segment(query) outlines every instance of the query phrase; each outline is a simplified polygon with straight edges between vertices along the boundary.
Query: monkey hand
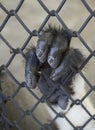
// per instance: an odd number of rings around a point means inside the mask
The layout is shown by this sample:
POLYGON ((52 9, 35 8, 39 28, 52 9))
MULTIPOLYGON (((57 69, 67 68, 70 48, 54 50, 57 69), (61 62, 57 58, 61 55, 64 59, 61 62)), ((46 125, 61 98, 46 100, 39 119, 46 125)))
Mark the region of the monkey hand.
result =
POLYGON ((54 28, 53 29, 50 25, 48 29, 47 27, 45 30, 44 29, 38 40, 36 50, 36 55, 40 62, 43 63, 48 62, 48 64, 49 64, 51 68, 55 68, 58 67, 63 59, 62 59, 64 55, 67 51, 69 49, 69 45, 71 37, 71 35, 66 30, 54 28))

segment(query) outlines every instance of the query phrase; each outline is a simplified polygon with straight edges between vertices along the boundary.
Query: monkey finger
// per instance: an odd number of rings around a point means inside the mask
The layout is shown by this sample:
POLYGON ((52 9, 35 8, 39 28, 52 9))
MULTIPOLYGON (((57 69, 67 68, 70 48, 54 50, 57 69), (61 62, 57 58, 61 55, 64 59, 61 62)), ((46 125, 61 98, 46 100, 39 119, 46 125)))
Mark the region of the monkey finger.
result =
POLYGON ((63 74, 54 72, 50 77, 53 81, 57 81, 61 76, 63 74))
POLYGON ((26 83, 27 87, 30 87, 35 88, 37 83, 36 77, 35 76, 30 73, 32 72, 28 72, 26 76, 26 83))
POLYGON ((32 76, 32 80, 31 85, 33 89, 36 88, 37 84, 37 80, 35 76, 32 76))
POLYGON ((36 84, 36 77, 35 73, 37 69, 37 64, 38 66, 39 62, 37 59, 35 52, 33 50, 29 51, 26 55, 26 59, 25 70, 25 78, 27 87, 31 87, 32 84, 32 88, 35 88, 36 84))
POLYGON ((50 78, 54 81, 57 81, 61 76, 61 75, 57 73, 58 74, 54 73, 50 78))
POLYGON ((56 81, 61 78, 62 74, 63 74, 63 70, 62 66, 60 66, 57 68, 51 73, 50 78, 55 81, 56 81))
POLYGON ((58 105, 64 110, 67 108, 69 100, 68 101, 68 96, 64 95, 66 96, 62 95, 61 95, 58 100, 58 105))
POLYGON ((40 62, 43 63, 46 61, 48 52, 48 46, 47 42, 43 39, 39 39, 37 43, 36 51, 36 55, 40 62))
POLYGON ((32 86, 31 85, 31 77, 30 79, 31 75, 29 71, 25 76, 27 88, 28 87, 32 86))

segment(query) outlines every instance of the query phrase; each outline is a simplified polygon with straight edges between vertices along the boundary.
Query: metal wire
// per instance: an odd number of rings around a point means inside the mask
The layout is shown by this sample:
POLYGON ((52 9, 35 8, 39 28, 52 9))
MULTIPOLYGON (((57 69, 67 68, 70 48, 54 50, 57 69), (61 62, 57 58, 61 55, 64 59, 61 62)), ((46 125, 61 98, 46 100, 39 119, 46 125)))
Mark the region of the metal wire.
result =
MULTIPOLYGON (((66 0, 62 0, 56 10, 49 10, 47 6, 40 0, 37 0, 44 12, 45 11, 47 13, 45 18, 39 27, 37 31, 37 29, 31 31, 25 24, 22 19, 18 16, 18 12, 21 8, 24 2, 24 0, 20 0, 16 8, 17 9, 11 9, 9 12, 8 10, 1 2, 0 5, 0 9, 7 15, 0 26, 0 38, 7 47, 11 50, 12 54, 12 55, 6 63, 0 66, 0 72, 5 71, 8 75, 8 76, 12 78, 15 83, 16 83, 18 87, 14 92, 13 94, 8 97, 6 97, 0 90, 0 130, 12 130, 10 129, 15 128, 18 130, 24 130, 19 126, 19 122, 21 122, 24 118, 24 117, 28 115, 40 126, 40 130, 51 130, 51 127, 57 118, 61 117, 66 119, 74 129, 75 130, 83 130, 84 127, 93 119, 95 119, 95 116, 90 113, 87 109, 82 103, 85 98, 93 91, 94 91, 94 88, 81 71, 84 67, 89 61, 94 55, 95 57, 95 51, 91 51, 93 50, 88 46, 86 42, 80 34, 86 27, 87 25, 94 16, 95 18, 95 11, 91 9, 86 0, 81 0, 81 1, 85 8, 89 11, 89 15, 87 19, 86 18, 84 22, 82 25, 79 29, 78 31, 71 32, 73 37, 77 37, 85 47, 90 53, 90 54, 86 59, 79 69, 79 72, 80 74, 88 85, 89 85, 90 89, 83 98, 84 99, 74 101, 69 95, 68 95, 70 99, 71 99, 73 103, 78 105, 80 104, 90 117, 86 123, 83 126, 79 127, 75 127, 74 125, 66 116, 56 112, 48 102, 45 101, 47 100, 43 96, 40 98, 30 89, 26 87, 25 82, 20 83, 15 77, 9 70, 8 68, 12 63, 15 58, 16 55, 19 54, 24 58, 24 52, 23 52, 30 41, 34 36, 38 37, 39 35, 39 34, 47 23, 50 17, 56 17, 56 18, 62 26, 64 28, 68 30, 70 29, 68 27, 62 18, 60 17, 59 13, 64 6, 66 2, 66 0), (19 23, 20 23, 23 28, 29 35, 26 39, 21 47, 15 49, 2 34, 2 31, 9 20, 13 15, 19 23), (50 123, 51 124, 43 124, 33 115, 33 111, 38 107, 38 105, 43 102, 46 102, 51 109, 55 112, 56 116, 50 123), (37 101, 35 105, 29 110, 24 111, 19 105, 19 104, 15 102, 14 97, 18 94, 22 87, 26 88, 26 89, 37 101), (22 112, 22 114, 18 119, 14 121, 10 121, 9 117, 7 116, 6 103, 8 101, 10 101, 14 106, 14 107, 22 112)), ((71 75, 72 77, 72 74, 65 79, 68 80, 71 75)), ((1 85, 1 81, 0 83, 1 85)), ((62 91, 64 91, 63 89, 62 91)), ((73 2, 72 3, 73 5, 73 2)))

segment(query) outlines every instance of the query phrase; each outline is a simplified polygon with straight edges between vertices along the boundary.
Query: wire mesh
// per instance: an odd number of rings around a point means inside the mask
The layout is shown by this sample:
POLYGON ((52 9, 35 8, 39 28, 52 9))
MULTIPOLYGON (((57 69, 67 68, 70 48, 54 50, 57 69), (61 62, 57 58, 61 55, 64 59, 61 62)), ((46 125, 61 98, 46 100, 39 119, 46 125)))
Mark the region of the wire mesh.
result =
MULTIPOLYGON (((83 74, 81 70, 84 68, 84 67, 95 54, 95 50, 93 50, 88 46, 86 42, 80 34, 84 30, 91 19, 95 17, 95 11, 91 9, 90 5, 85 1, 87 0, 81 0, 82 3, 85 8, 89 13, 89 15, 82 25, 79 29, 78 31, 73 31, 72 34, 73 37, 77 37, 83 45, 89 52, 90 53, 88 57, 85 60, 79 69, 79 72, 80 74, 88 85, 89 85, 90 89, 90 91, 84 96, 82 100, 78 100, 74 101, 72 98, 73 103, 76 104, 81 105, 86 112, 90 115, 90 118, 83 126, 79 127, 75 127, 72 123, 66 116, 56 112, 50 105, 50 108, 56 113, 56 117, 48 124, 49 123, 45 124, 41 123, 39 119, 33 115, 33 111, 37 108, 39 104, 43 102, 45 100, 43 96, 40 98, 31 90, 28 88, 26 86, 24 81, 20 83, 12 73, 9 69, 10 66, 17 55, 20 54, 24 59, 25 57, 24 50, 25 50, 30 41, 33 37, 38 37, 40 33, 43 29, 46 24, 51 17, 55 17, 64 29, 69 30, 68 26, 66 24, 62 18, 60 17, 59 13, 66 3, 67 2, 66 0, 62 0, 56 9, 52 10, 51 10, 45 5, 43 1, 39 0, 37 0, 38 3, 41 7, 46 13, 46 17, 45 18, 37 30, 36 28, 31 31, 31 29, 26 25, 18 14, 24 2, 24 0, 20 0, 16 8, 14 9, 8 10, 2 3, 1 1, 0 5, 0 9, 6 14, 5 20, 4 18, 3 21, 0 26, 0 38, 2 42, 3 40, 3 44, 7 46, 12 54, 10 58, 6 61, 6 64, 2 64, 0 67, 0 72, 5 71, 10 78, 16 83, 18 87, 17 88, 12 95, 8 96, 6 96, 0 90, 0 130, 10 130, 13 128, 17 129, 18 130, 22 130, 24 129, 20 127, 19 122, 21 122, 24 118, 24 117, 28 115, 29 116, 40 126, 40 129, 38 130, 49 130, 53 129, 51 127, 55 120, 61 116, 62 117, 66 119, 72 126, 75 130, 83 130, 86 125, 93 119, 95 119, 95 115, 92 115, 86 108, 82 103, 82 102, 91 92, 95 90, 94 86, 90 84, 90 83, 87 79, 83 74), (13 44, 13 47, 10 42, 3 36, 2 32, 7 24, 11 17, 15 17, 22 27, 28 34, 28 36, 23 43, 21 47, 17 48, 15 48, 13 44), (22 88, 26 88, 27 92, 31 94, 37 101, 35 105, 30 109, 32 110, 24 110, 15 102, 14 97, 19 93, 22 88), (9 117, 7 115, 6 104, 9 100, 10 101, 16 109, 20 110, 22 113, 22 114, 17 120, 13 121, 11 121, 9 117)), ((0 85, 2 86, 2 81, 0 81, 0 85)), ((69 77, 68 76, 66 80, 68 80, 69 77)), ((32 16, 32 11, 31 14, 32 16)))

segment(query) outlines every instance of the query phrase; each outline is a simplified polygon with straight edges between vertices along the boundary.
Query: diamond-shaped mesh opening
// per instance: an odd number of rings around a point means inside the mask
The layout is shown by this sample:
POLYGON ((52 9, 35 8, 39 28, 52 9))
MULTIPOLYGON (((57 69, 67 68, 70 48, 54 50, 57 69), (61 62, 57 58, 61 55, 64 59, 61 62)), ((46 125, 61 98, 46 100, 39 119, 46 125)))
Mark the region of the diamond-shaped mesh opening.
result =
MULTIPOLYGON (((53 4, 50 4, 48 3, 52 1, 48 0, 45 0, 47 1, 42 0, 42 1, 46 7, 50 10, 56 10, 57 7, 58 9, 58 7, 62 1, 61 0, 57 1, 58 0, 53 0, 53 3, 56 3, 52 5, 53 4)), ((64 3, 64 0, 63 1, 64 3)))
POLYGON ((37 1, 33 0, 34 1, 25 1, 21 8, 20 9, 18 13, 18 14, 27 27, 30 28, 31 31, 34 30, 34 29, 39 27, 39 22, 41 24, 47 15, 47 13, 43 11, 43 10, 37 1), (39 12, 40 18, 39 19, 36 17, 38 14, 39 12), (33 13, 34 14, 35 12, 35 15, 26 15, 28 14, 32 14, 33 13))
POLYGON ((62 26, 61 22, 60 24, 57 18, 55 17, 50 17, 47 23, 44 27, 44 28, 47 27, 49 26, 47 25, 51 25, 57 27, 57 28, 62 27, 62 26))
POLYGON ((15 1, 17 2, 12 1, 14 0, 9 0, 7 3, 6 0, 1 0, 0 2, 3 4, 6 9, 10 11, 12 9, 16 9, 16 8, 18 5, 20 1, 18 0, 15 1))
POLYGON ((59 14, 64 21, 68 27, 74 30, 78 30, 82 24, 83 24, 85 20, 89 15, 89 13, 83 5, 81 1, 79 1, 79 4, 80 6, 77 5, 77 1, 75 0, 74 0, 74 4, 72 6, 72 1, 69 0, 65 3, 64 8, 61 9, 59 13, 59 14), (68 12, 66 11, 67 7, 69 11, 68 12), (82 10, 82 14, 81 12, 82 10), (71 20, 72 18, 72 22, 71 20))
POLYGON ((71 48, 76 48, 80 50, 81 50, 82 54, 86 57, 88 57, 90 54, 89 50, 86 48, 80 40, 79 38, 72 38, 71 45, 70 44, 71 48), (75 45, 78 44, 78 46, 75 45))
POLYGON ((81 35, 89 47, 93 50, 95 50, 94 41, 93 33, 95 33, 95 18, 93 17, 89 22, 85 28, 82 32, 81 35), (93 28, 92 26, 93 24, 93 28), (90 34, 90 38, 89 36, 90 34))
POLYGON ((28 34, 25 30, 20 24, 15 17, 11 17, 7 23, 2 31, 2 36, 3 34, 6 40, 7 38, 7 40, 10 44, 12 46, 15 48, 17 48, 21 46, 27 38, 28 36, 28 34), (18 39, 16 41, 13 39, 18 39))
POLYGON ((84 74, 84 75, 88 81, 89 81, 92 86, 94 86, 95 84, 95 80, 92 78, 95 77, 95 72, 94 68, 95 64, 95 57, 93 55, 87 64, 86 63, 84 70, 83 68, 84 74), (93 70, 92 72, 90 71, 93 70), (88 74, 89 74, 89 75, 88 76, 88 74))

